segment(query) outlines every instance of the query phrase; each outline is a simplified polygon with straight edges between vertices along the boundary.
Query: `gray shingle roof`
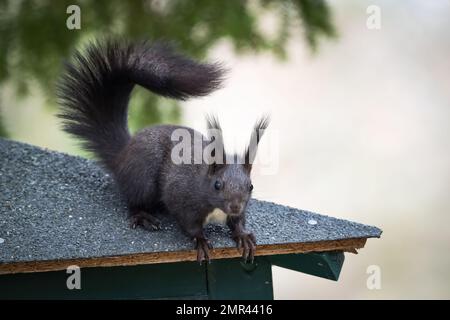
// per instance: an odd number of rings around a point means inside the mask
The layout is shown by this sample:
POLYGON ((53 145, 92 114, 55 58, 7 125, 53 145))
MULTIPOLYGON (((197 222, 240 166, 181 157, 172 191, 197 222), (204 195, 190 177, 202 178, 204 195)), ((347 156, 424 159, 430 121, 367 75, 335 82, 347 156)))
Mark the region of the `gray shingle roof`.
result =
MULTIPOLYGON (((128 226, 126 206, 110 176, 92 161, 8 140, 0 139, 0 263, 100 257, 139 253, 189 250, 193 248, 193 243, 182 234, 171 218, 163 218, 163 231, 149 232, 141 229, 133 230, 128 226)), ((378 228, 296 209, 264 201, 252 200, 248 209, 248 229, 254 231, 259 244, 277 244, 360 238, 380 237, 382 231, 378 228)), ((219 226, 209 226, 208 233, 214 247, 234 247, 227 230, 219 226)))

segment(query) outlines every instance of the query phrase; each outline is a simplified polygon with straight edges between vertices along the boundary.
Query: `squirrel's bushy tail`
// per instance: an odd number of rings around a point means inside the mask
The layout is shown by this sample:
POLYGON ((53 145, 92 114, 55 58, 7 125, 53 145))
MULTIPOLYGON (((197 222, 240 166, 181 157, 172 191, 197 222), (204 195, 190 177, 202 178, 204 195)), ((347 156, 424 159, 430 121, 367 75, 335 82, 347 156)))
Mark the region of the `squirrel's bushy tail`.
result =
POLYGON ((151 44, 147 42, 131 43, 109 40, 100 42, 91 43, 84 51, 76 51, 72 60, 66 64, 64 73, 57 87, 57 93, 61 106, 59 117, 63 119, 64 130, 81 138, 85 148, 93 152, 99 157, 103 164, 110 168, 114 167, 114 159, 130 139, 127 122, 128 102, 134 85, 138 84, 157 94, 178 99, 185 99, 189 97, 206 95, 220 86, 224 70, 217 64, 202 64, 174 52, 169 45, 162 43, 151 44))

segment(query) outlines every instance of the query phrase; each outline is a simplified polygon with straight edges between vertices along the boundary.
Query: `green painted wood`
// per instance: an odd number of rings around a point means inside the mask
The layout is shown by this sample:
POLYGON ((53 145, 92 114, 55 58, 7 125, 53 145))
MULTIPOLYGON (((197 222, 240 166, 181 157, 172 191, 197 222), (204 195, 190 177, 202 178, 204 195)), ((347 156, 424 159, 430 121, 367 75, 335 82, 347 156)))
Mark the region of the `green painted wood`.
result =
POLYGON ((253 264, 243 262, 242 258, 213 260, 207 267, 207 275, 208 293, 210 299, 257 299, 268 300, 273 299, 272 279, 271 264, 267 257, 256 257, 253 264))
POLYGON ((194 262, 182 262, 178 263, 157 264, 134 266, 87 268, 81 269, 81 290, 67 290, 66 282, 69 275, 64 271, 0 275, 0 299, 160 299, 183 298, 198 299, 207 298, 206 267, 194 262))
POLYGON ((314 253, 298 254, 294 254, 274 255, 269 257, 270 262, 274 265, 285 268, 328 279, 337 281, 345 259, 344 253, 340 251, 335 251, 331 252, 314 253))
POLYGON ((273 265, 337 281, 344 261, 344 252, 323 252, 323 253, 291 254, 256 257, 253 264, 243 262, 241 258, 213 260, 210 264, 199 265, 195 262, 187 262, 133 266, 88 268, 81 269, 81 290, 68 290, 65 282, 70 275, 64 271, 0 275, 0 299, 176 299, 262 299, 266 300, 273 299, 272 278, 271 266, 273 265))

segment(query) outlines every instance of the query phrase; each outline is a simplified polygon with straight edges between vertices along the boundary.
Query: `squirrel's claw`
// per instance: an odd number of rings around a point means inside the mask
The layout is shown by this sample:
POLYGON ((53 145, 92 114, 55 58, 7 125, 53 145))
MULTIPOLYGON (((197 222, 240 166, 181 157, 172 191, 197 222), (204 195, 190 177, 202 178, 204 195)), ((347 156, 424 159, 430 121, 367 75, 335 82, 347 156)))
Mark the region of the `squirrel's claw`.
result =
POLYGON ((241 238, 236 238, 236 247, 239 251, 240 250, 242 246, 242 242, 241 238))
POLYGON ((210 259, 209 252, 210 248, 212 251, 213 247, 212 246, 207 239, 201 238, 196 238, 197 259, 197 262, 201 265, 203 261, 210 263, 210 259))
POLYGON ((238 251, 242 250, 242 256, 244 261, 246 262, 251 261, 249 262, 253 263, 256 249, 256 239, 253 233, 249 232, 247 233, 243 233, 238 235, 234 237, 238 251))

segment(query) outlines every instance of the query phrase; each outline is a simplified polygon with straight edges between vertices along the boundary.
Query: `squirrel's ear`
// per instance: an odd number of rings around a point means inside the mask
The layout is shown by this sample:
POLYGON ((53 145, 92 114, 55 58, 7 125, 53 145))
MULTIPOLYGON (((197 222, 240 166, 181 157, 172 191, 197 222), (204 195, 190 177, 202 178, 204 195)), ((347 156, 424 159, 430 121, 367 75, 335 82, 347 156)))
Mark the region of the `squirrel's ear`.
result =
POLYGON ((214 174, 224 166, 225 166, 225 160, 226 156, 223 149, 220 145, 218 146, 214 144, 215 139, 211 137, 211 144, 207 147, 212 149, 211 150, 209 156, 209 167, 208 171, 209 175, 213 175, 214 174))
POLYGON ((258 120, 255 124, 252 132, 249 144, 246 149, 244 159, 245 159, 244 163, 244 167, 250 174, 252 167, 252 165, 256 157, 258 145, 262 137, 270 122, 270 119, 268 115, 265 115, 258 120))
POLYGON ((207 146, 210 150, 208 154, 210 157, 209 161, 210 165, 210 172, 214 173, 218 169, 225 164, 226 154, 225 156, 224 141, 223 136, 222 129, 218 120, 215 115, 206 115, 207 127, 207 131, 208 129, 207 135, 211 143, 207 146))

